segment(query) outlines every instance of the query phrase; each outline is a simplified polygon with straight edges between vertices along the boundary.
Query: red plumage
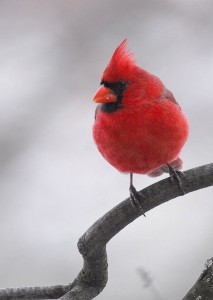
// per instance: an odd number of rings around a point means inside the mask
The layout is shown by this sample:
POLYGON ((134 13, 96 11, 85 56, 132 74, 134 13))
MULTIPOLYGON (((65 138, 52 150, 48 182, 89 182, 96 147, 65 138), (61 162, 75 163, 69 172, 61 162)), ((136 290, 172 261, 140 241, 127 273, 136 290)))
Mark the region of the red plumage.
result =
POLYGON ((132 54, 126 48, 128 40, 124 40, 115 51, 109 63, 104 72, 101 80, 102 85, 94 98, 94 102, 101 103, 97 106, 95 123, 93 129, 93 134, 95 142, 99 150, 105 159, 120 172, 131 173, 148 174, 152 176, 157 176, 168 170, 164 165, 169 164, 178 170, 182 167, 182 161, 178 157, 182 148, 188 137, 189 127, 187 120, 173 96, 171 92, 167 90, 159 78, 149 73, 135 64, 132 54))

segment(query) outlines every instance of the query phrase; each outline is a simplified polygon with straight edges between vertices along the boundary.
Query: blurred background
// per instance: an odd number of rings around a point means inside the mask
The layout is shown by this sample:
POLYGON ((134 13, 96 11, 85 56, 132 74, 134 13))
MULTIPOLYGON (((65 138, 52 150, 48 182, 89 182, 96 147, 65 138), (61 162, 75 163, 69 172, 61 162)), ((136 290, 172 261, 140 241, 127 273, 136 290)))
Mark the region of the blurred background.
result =
MULTIPOLYGON (((0 287, 9 287, 66 284, 72 281, 82 267, 82 259, 76 247, 78 239, 94 221, 128 196, 129 177, 121 174, 105 162, 94 145, 92 134, 95 106, 91 99, 99 86, 102 73, 116 47, 124 38, 128 38, 130 50, 134 51, 137 63, 162 79, 165 84, 174 94, 188 118, 191 126, 190 137, 182 152, 185 169, 212 162, 213 144, 212 134, 213 128, 213 35, 213 2, 209 0, 150 1, 128 0, 89 1, 83 0, 0 0, 0 188, 0 287)), ((108 244, 109 280, 107 287, 97 298, 101 300, 114 299, 178 300, 183 297, 198 277, 206 259, 213 256, 213 217, 212 187, 173 200, 147 213, 147 218, 141 217, 122 231, 108 244)), ((134 177, 136 188, 141 189, 164 177, 155 179, 139 175, 134 177)))

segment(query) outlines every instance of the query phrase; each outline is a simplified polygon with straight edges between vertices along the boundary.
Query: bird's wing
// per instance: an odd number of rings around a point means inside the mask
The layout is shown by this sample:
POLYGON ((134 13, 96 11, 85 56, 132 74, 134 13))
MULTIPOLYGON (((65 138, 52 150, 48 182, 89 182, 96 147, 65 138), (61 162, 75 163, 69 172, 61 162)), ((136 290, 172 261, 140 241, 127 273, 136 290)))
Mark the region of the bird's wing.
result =
POLYGON ((165 95, 165 99, 173 102, 174 103, 181 109, 180 105, 178 103, 174 97, 172 93, 172 92, 167 89, 166 88, 165 95))

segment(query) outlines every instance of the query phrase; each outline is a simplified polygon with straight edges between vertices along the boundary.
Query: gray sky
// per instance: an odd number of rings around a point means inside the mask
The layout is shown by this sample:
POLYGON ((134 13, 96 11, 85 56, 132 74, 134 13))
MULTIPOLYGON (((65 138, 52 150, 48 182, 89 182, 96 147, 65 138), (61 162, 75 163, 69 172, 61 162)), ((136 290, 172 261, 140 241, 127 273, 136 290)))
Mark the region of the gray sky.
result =
MULTIPOLYGON (((91 100, 99 85, 101 75, 117 45, 126 37, 129 41, 129 48, 134 52, 138 64, 161 78, 168 89, 172 91, 188 117, 191 128, 190 137, 182 152, 185 169, 212 162, 213 144, 212 134, 213 128, 212 114, 213 110, 213 40, 212 36, 213 18, 213 4, 211 0, 165 1, 139 1, 57 0, 34 0, 5 1, 0 3, 0 138, 0 246, 0 287, 66 284, 72 281, 82 267, 82 260, 76 246, 78 239, 91 224, 103 214, 128 196, 129 178, 112 168, 101 156, 93 143, 92 134, 95 105, 91 100)), ((180 299, 188 290, 198 276, 206 259, 213 256, 212 228, 212 187, 174 200, 147 213, 147 218, 140 218, 119 233, 108 245, 109 271, 109 285, 97 299, 138 299, 155 300, 151 291, 144 288, 136 269, 142 266, 149 271, 163 300, 180 299)), ((135 178, 136 188, 141 189, 158 180, 137 174, 135 178)))

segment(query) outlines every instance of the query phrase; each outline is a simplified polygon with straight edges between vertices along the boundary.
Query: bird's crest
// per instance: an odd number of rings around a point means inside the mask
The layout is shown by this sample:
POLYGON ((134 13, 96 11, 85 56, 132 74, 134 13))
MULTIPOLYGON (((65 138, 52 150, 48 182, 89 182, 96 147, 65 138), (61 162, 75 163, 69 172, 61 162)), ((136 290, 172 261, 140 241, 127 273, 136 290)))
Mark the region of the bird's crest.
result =
POLYGON ((133 53, 128 50, 127 47, 127 39, 125 39, 116 49, 113 54, 110 61, 103 74, 102 80, 107 81, 115 81, 122 80, 123 76, 129 75, 128 74, 131 69, 136 66, 134 60, 133 53))

